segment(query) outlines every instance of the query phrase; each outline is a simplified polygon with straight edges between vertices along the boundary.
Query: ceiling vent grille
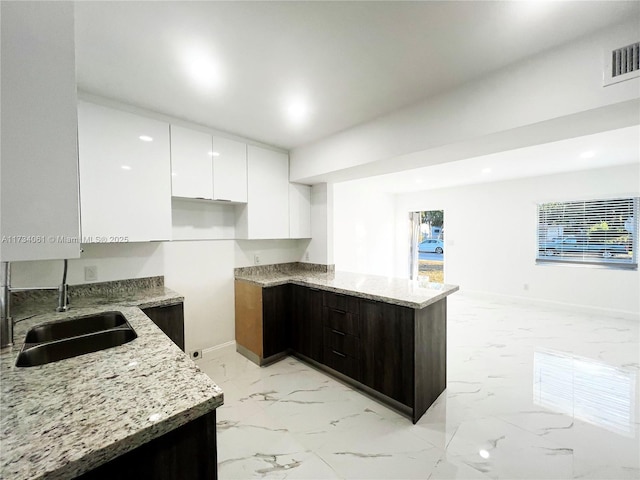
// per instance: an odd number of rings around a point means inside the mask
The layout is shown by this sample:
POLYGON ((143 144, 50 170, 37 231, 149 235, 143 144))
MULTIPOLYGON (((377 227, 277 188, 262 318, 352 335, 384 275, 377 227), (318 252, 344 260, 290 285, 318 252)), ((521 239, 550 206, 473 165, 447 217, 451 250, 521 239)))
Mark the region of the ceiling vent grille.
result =
POLYGON ((612 70, 611 74, 613 78, 630 72, 636 71, 640 69, 640 42, 617 49, 612 52, 612 70))
POLYGON ((623 47, 610 50, 605 59, 604 82, 605 86, 609 85, 640 76, 640 42, 637 42, 623 47))

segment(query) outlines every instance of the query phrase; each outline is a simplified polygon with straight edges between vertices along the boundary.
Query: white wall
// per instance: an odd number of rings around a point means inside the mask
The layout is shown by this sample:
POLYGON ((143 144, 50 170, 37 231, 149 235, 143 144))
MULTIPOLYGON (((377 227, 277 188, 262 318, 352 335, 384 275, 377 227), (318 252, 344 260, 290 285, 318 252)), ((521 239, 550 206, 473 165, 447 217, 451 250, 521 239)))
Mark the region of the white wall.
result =
POLYGON ((187 352, 199 349, 204 349, 231 341, 235 339, 234 288, 233 270, 234 266, 234 241, 219 240, 217 241, 197 241, 167 242, 163 244, 165 285, 184 296, 185 330, 185 344, 187 352))
MULTIPOLYGON (((445 282, 459 285, 464 290, 527 298, 634 315, 640 315, 640 272, 589 267, 536 265, 536 204, 540 202, 629 195, 640 196, 640 167, 636 164, 586 171, 398 195, 396 201, 396 222, 398 232, 402 227, 402 220, 409 211, 445 209, 445 282)), ((406 275, 406 243, 398 236, 396 252, 397 276, 406 275)))
POLYGON ((334 184, 334 257, 337 270, 388 276, 394 276, 396 232, 395 213, 395 195, 391 194, 374 192, 361 185, 357 181, 334 184))
POLYGON ((312 144, 293 149, 290 153, 291 164, 290 180, 296 182, 327 181, 333 172, 344 171, 348 178, 385 173, 536 144, 637 124, 640 89, 640 77, 604 88, 602 84, 604 46, 623 46, 637 41, 637 19, 591 36, 530 58, 418 104, 355 127, 312 144), (431 151, 434 155, 422 154, 431 151))
POLYGON ((303 260, 310 263, 330 265, 334 265, 333 218, 333 185, 324 183, 312 185, 311 194, 311 240, 306 242, 305 249, 303 253, 303 260))

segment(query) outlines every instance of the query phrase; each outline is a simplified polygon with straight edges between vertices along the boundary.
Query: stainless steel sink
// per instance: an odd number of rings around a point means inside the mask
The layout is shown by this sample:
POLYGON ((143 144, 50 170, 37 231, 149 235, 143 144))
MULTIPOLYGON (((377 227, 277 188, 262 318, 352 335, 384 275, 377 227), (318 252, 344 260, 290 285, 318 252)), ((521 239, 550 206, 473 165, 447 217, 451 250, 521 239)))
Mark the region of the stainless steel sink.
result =
POLYGON ((25 343, 38 343, 59 340, 101 331, 123 326, 128 324, 123 315, 119 312, 112 311, 96 315, 81 317, 73 319, 52 322, 40 324, 29 330, 25 339, 25 343))
POLYGON ((122 315, 118 312, 108 312, 104 314, 41 324, 34 327, 27 333, 24 345, 17 359, 16 366, 21 367, 28 367, 42 365, 125 344, 137 338, 137 334, 122 315))

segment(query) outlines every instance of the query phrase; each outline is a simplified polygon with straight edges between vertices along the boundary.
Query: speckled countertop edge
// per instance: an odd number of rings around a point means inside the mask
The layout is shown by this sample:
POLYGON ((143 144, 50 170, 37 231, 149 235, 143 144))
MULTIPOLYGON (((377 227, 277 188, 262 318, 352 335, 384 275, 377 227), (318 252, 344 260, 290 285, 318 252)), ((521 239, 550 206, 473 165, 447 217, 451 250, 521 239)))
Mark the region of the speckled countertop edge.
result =
POLYGON ((417 309, 421 309, 438 301, 459 290, 458 286, 454 285, 431 283, 424 284, 410 280, 380 276, 338 271, 328 273, 290 270, 288 271, 275 271, 256 274, 236 274, 235 279, 264 287, 273 287, 289 283, 357 297, 417 309))
POLYGON ((36 478, 71 478, 98 466, 215 409, 223 403, 223 391, 189 359, 140 309, 175 304, 183 301, 183 297, 162 286, 155 286, 144 290, 114 293, 102 296, 76 298, 69 312, 55 313, 48 302, 27 302, 14 311, 16 318, 30 317, 16 325, 16 345, 0 351, 1 398, 0 439, 0 469, 3 478, 31 479, 36 478), (37 367, 19 368, 14 365, 26 332, 33 325, 47 321, 88 315, 113 310, 122 312, 139 336, 133 341, 117 347, 37 367))

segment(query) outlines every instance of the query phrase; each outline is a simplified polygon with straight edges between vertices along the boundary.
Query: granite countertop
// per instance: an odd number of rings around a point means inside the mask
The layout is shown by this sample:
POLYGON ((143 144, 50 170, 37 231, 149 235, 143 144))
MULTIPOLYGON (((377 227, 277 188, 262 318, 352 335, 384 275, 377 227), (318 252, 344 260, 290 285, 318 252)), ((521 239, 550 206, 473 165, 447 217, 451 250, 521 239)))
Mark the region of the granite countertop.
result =
POLYGON ((236 270, 235 280, 245 281, 264 287, 271 287, 289 283, 358 297, 418 309, 423 308, 442 299, 458 290, 459 286, 408 280, 404 279, 339 271, 314 271, 301 264, 284 264, 287 266, 271 268, 250 267, 236 270))
POLYGON ((1 398, 0 411, 0 477, 13 479, 52 478, 71 478, 98 466, 215 409, 223 403, 223 391, 206 375, 139 309, 183 302, 183 297, 162 286, 154 286, 149 288, 124 292, 109 292, 72 298, 72 309, 64 313, 51 312, 56 302, 49 303, 35 299, 23 302, 13 310, 14 318, 28 318, 16 324, 15 345, 0 351, 1 398), (113 310, 122 312, 139 337, 121 346, 37 367, 19 368, 14 365, 27 329, 36 324, 57 319, 71 318, 113 310))

